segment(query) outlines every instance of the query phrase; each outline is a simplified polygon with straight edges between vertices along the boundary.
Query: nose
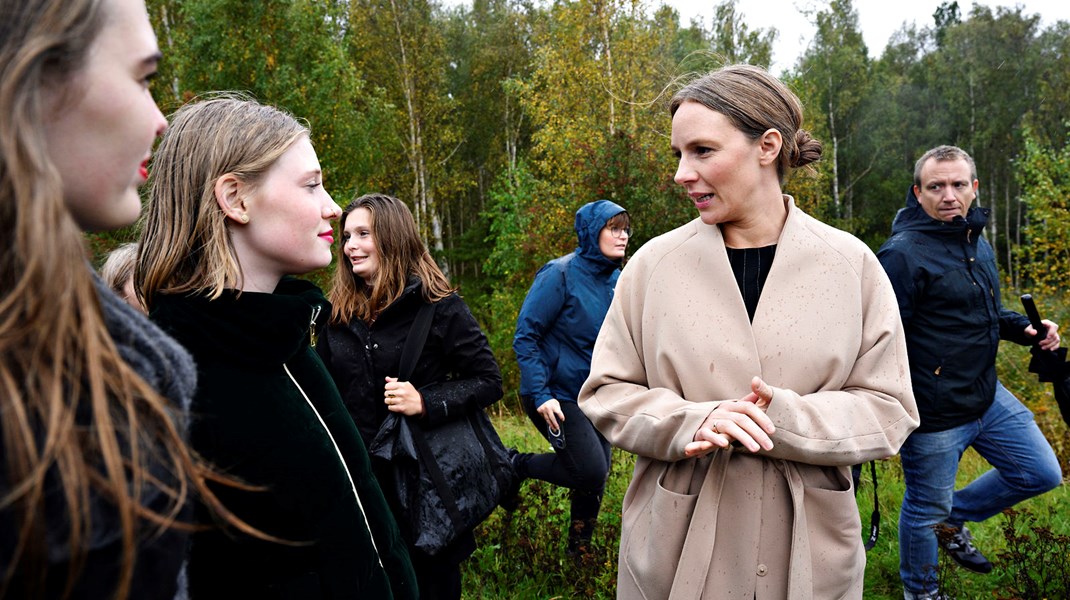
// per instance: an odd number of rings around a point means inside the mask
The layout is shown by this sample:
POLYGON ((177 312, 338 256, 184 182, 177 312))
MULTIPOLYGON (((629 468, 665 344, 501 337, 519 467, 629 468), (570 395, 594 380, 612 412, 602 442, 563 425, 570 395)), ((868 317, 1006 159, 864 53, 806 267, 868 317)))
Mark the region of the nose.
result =
POLYGON ((695 181, 695 171, 688 165, 686 160, 681 157, 679 161, 678 168, 674 176, 674 181, 678 184, 683 185, 695 181))
POLYGON ((162 136, 168 127, 168 123, 165 116, 163 115, 155 101, 153 101, 155 128, 155 133, 156 137, 162 136))
POLYGON ((329 194, 328 192, 326 195, 325 210, 326 208, 324 215, 327 220, 335 220, 341 217, 342 210, 329 194))

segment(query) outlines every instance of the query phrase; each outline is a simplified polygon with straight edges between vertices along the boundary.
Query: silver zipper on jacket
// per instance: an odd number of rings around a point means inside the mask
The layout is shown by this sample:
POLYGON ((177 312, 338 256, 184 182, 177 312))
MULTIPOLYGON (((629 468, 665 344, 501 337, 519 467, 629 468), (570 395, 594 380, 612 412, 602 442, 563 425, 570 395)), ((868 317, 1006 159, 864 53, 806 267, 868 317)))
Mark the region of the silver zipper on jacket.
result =
POLYGON ((334 437, 322 417, 300 385, 296 380, 285 363, 283 365, 285 371, 308 405, 315 415, 331 441, 340 462, 345 472, 358 507, 364 520, 366 526, 380 567, 385 569, 382 562, 377 546, 374 534, 371 528, 365 511, 348 467, 334 437))
POLYGON ((309 329, 310 346, 314 348, 317 342, 316 329, 316 321, 322 309, 321 305, 314 306, 309 329))

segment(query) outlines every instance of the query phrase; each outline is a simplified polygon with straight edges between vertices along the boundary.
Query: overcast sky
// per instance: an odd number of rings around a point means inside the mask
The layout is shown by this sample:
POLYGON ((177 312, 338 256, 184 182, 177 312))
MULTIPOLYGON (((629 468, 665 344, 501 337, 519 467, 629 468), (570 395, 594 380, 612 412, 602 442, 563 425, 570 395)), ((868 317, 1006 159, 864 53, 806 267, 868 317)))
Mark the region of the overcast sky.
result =
MULTIPOLYGON (((772 72, 778 73, 793 66, 797 57, 813 38, 814 28, 800 10, 809 7, 827 7, 827 1, 813 0, 738 0, 737 9, 744 14, 749 29, 775 27, 779 33, 774 49, 772 72)), ((854 0, 853 4, 858 14, 860 27, 870 56, 876 59, 882 53, 890 36, 906 22, 916 24, 919 28, 933 25, 933 15, 942 0, 854 0)), ((959 0, 960 12, 965 19, 974 4, 989 6, 994 10, 998 6, 1010 7, 1021 5, 1026 15, 1040 14, 1042 28, 1061 20, 1070 21, 1070 1, 1066 0, 959 0)), ((685 26, 693 17, 700 16, 708 27, 718 0, 650 0, 652 5, 667 4, 677 9, 685 26)))

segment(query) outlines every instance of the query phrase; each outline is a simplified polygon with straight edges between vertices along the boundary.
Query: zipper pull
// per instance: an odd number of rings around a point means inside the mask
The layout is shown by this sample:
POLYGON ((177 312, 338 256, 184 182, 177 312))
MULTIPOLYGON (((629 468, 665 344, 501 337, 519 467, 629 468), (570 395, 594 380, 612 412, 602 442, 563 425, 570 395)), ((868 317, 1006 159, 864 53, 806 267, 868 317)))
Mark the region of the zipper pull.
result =
POLYGON ((310 342, 310 346, 314 348, 317 342, 316 328, 315 327, 317 319, 322 309, 322 306, 318 305, 314 307, 310 323, 309 334, 310 342))

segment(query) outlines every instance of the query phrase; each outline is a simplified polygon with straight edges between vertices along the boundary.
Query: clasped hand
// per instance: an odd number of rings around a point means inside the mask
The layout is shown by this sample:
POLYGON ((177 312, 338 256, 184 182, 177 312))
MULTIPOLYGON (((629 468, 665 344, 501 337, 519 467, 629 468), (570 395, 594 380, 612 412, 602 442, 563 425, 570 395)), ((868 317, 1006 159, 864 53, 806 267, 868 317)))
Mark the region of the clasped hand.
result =
POLYGON ((774 447, 770 437, 776 430, 766 411, 773 398, 773 389, 759 377, 753 377, 751 384, 752 392, 738 400, 722 402, 709 414, 693 437, 693 441, 685 446, 685 456, 696 457, 710 452, 716 448, 726 448, 734 441, 738 442, 749 451, 770 450, 774 447))
POLYGON ((424 406, 422 396, 409 381, 399 381, 397 377, 385 377, 384 401, 388 410, 410 416, 418 416, 424 414, 424 406))

